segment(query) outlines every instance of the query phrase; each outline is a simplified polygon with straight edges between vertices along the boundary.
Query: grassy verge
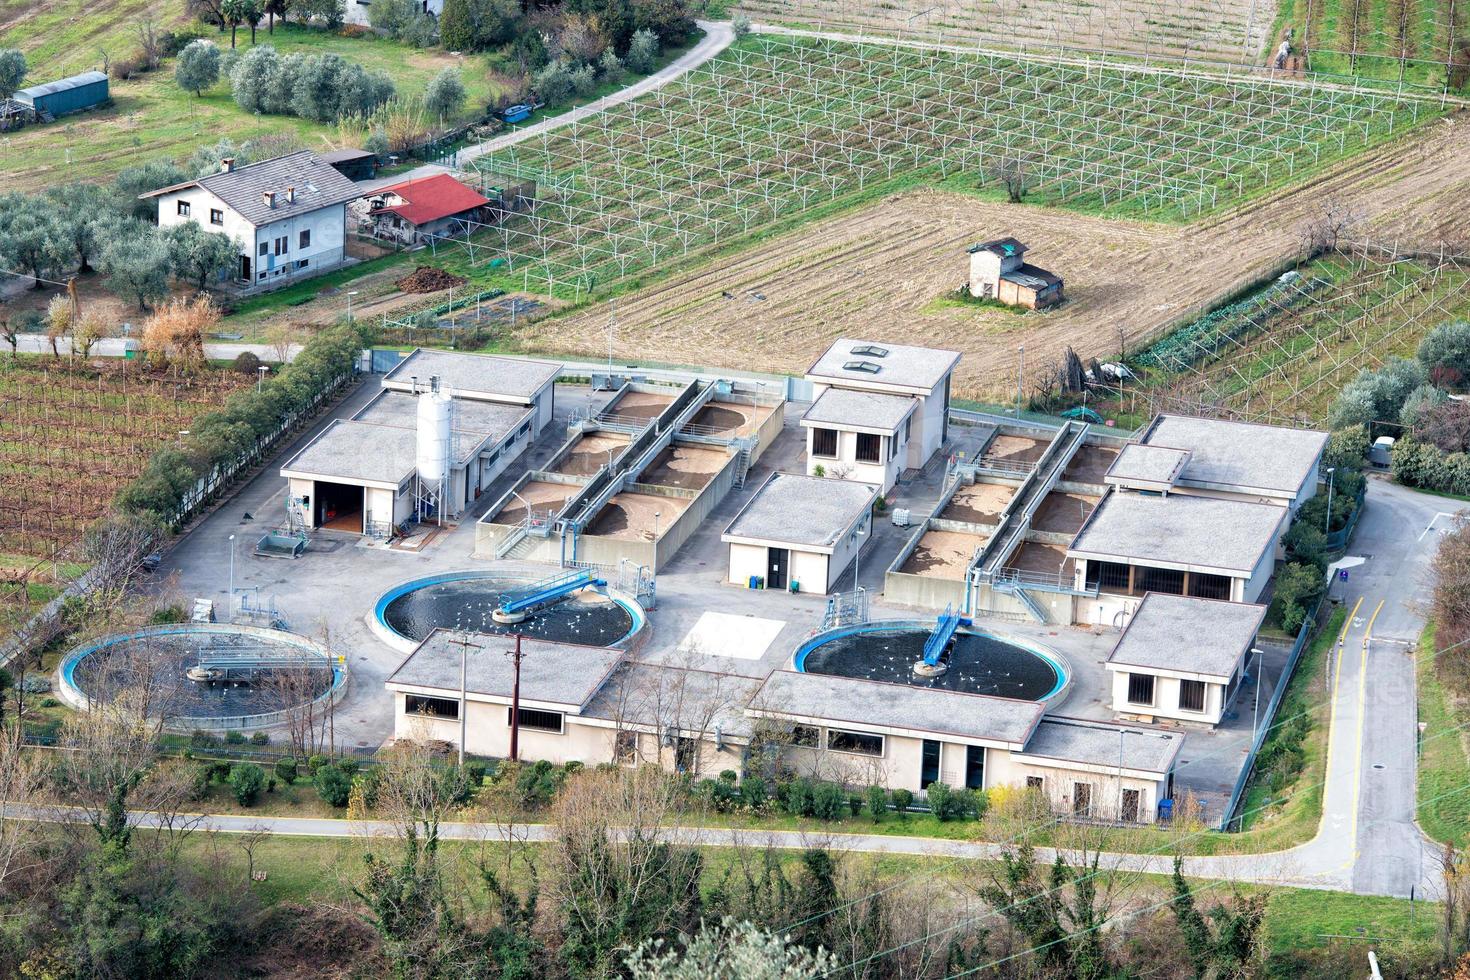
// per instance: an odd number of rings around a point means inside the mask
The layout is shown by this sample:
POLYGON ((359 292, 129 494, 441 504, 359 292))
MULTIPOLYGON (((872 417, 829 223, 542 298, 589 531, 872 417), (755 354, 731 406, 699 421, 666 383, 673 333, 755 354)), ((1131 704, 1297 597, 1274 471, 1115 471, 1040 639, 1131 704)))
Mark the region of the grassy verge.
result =
POLYGON ((1417 660, 1417 692, 1418 720, 1424 727, 1423 747, 1419 754, 1417 791, 1418 797, 1417 819, 1424 832, 1436 841, 1462 845, 1470 833, 1470 796, 1451 792, 1457 787, 1463 786, 1466 772, 1470 770, 1463 734, 1452 731, 1467 721, 1461 708, 1439 679, 1435 670, 1435 626, 1431 621, 1420 637, 1417 660))

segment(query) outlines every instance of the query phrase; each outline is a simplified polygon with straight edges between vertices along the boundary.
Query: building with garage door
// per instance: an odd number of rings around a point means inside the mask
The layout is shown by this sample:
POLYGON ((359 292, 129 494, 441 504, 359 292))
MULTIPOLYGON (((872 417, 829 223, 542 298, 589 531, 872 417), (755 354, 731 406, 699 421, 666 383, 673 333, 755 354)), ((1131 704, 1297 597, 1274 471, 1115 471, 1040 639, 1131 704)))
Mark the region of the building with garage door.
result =
POLYGON ((388 538, 407 522, 440 522, 457 519, 533 442, 552 414, 552 387, 560 365, 451 353, 416 351, 398 366, 410 364, 425 371, 442 370, 469 386, 467 390, 452 388, 440 374, 396 376, 398 368, 383 379, 383 391, 350 418, 335 420, 280 469, 288 484, 288 506, 292 524, 388 538), (415 359, 428 352, 439 356, 415 359))
POLYGON ((872 508, 878 492, 874 485, 777 472, 772 474, 738 513, 721 537, 729 547, 729 583, 822 594, 832 592, 845 569, 852 564, 871 529, 872 508))

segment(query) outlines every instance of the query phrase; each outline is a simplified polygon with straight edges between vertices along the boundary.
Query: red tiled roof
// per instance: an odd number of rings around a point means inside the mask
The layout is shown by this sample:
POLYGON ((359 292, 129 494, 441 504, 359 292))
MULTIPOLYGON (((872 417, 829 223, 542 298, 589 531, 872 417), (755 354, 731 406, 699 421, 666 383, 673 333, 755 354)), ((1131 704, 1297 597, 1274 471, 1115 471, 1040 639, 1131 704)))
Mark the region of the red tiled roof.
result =
POLYGON ((429 177, 411 180, 378 190, 373 196, 394 194, 403 199, 404 204, 376 209, 372 213, 392 212, 412 224, 419 225, 485 205, 491 202, 476 191, 446 174, 437 174, 429 177))

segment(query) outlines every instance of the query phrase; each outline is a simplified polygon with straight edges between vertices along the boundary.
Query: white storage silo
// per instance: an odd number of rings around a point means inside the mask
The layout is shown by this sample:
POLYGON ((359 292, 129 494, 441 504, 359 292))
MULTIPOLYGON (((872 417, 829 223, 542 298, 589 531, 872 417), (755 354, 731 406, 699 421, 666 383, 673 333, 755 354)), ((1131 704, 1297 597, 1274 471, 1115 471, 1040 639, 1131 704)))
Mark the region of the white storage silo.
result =
POLYGON ((453 404, 451 396, 442 390, 438 378, 430 378, 430 389, 418 396, 417 411, 416 466, 420 487, 421 499, 433 499, 441 521, 446 505, 452 449, 452 430, 453 404))

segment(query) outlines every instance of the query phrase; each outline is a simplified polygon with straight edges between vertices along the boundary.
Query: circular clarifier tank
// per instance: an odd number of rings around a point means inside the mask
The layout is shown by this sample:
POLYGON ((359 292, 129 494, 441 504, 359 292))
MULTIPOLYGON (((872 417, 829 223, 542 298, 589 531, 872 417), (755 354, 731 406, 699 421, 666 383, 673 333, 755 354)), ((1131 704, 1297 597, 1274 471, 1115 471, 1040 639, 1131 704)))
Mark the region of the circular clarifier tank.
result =
POLYGON ((405 582, 384 594, 375 605, 372 624, 379 636, 394 647, 409 652, 436 628, 488 633, 513 633, 540 639, 597 646, 613 646, 629 638, 645 624, 644 612, 633 599, 589 587, 529 612, 525 619, 511 623, 498 622, 493 614, 504 599, 547 577, 500 571, 474 571, 447 574, 405 582))
POLYGON ((933 622, 893 620, 835 629, 811 638, 798 649, 793 662, 797 671, 833 675, 966 693, 1035 701, 1055 701, 1065 690, 1070 678, 1067 664, 1059 654, 1035 644, 968 626, 957 631, 943 661, 947 668, 929 677, 915 672, 915 664, 921 662, 925 643, 934 628, 933 622))
POLYGON ((338 699, 345 692, 346 674, 323 647, 308 638, 283 631, 244 626, 187 623, 146 628, 129 633, 111 635, 68 652, 59 666, 59 694, 76 708, 110 703, 120 698, 147 698, 150 713, 161 717, 167 729, 178 731, 263 728, 282 723, 286 713, 314 702, 338 699))

